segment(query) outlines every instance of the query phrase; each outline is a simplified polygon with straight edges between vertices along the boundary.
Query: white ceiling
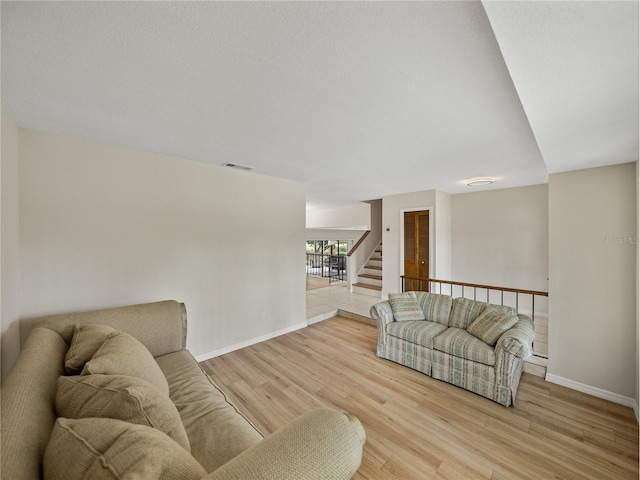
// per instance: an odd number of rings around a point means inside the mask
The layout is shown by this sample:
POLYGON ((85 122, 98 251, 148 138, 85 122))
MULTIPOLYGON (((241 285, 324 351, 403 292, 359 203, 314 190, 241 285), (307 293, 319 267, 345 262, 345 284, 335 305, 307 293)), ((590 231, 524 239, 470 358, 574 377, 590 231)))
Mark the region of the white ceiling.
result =
POLYGON ((491 189, 545 183, 552 172, 638 161, 638 2, 157 2, 1 2, 1 100, 20 127, 185 158, 217 165, 229 162, 253 166, 254 172, 306 182, 308 203, 314 207, 347 204, 393 194, 432 189, 453 193, 469 191, 463 180, 481 175, 498 179, 491 189))

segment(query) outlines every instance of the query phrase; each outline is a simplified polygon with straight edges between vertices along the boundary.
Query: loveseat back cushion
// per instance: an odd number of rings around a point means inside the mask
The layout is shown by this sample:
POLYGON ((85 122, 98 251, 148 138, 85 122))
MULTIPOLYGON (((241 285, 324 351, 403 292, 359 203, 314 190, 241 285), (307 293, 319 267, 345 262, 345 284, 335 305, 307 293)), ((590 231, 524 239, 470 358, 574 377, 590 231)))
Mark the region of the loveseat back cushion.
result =
POLYGON ((418 302, 422 309, 426 320, 438 323, 447 326, 449 322, 453 300, 451 296, 424 292, 416 292, 416 295, 418 302))
POLYGON ((416 293, 412 291, 411 292, 397 293, 392 293, 388 295, 391 307, 395 321, 410 321, 425 320, 425 316, 423 310, 417 300, 416 293))
POLYGON ((496 358, 494 348, 462 329, 454 328, 450 327, 442 333, 433 339, 434 349, 462 359, 468 360, 490 366, 494 366, 496 358))
POLYGON ((420 345, 427 348, 433 348, 433 338, 443 332, 447 327, 439 323, 427 321, 405 321, 403 322, 393 322, 386 325, 386 334, 414 344, 420 345))
POLYGON ((58 378, 55 405, 58 416, 75 419, 96 417, 117 419, 154 428, 165 433, 190 453, 189 440, 176 408, 167 395, 163 395, 159 389, 145 380, 133 376, 95 374, 84 376, 62 376, 58 378))
POLYGON ((491 346, 495 345, 500 336, 516 324, 518 320, 517 316, 509 314, 492 306, 487 306, 473 322, 469 326, 467 329, 468 332, 491 346))
POLYGON ((505 313, 512 315, 517 315, 516 310, 512 307, 504 305, 496 305, 460 297, 454 300, 450 318, 449 321, 449 326, 454 328, 467 329, 470 324, 477 319, 479 315, 487 306, 491 306, 505 313))
POLYGON ((164 433, 149 427, 134 424, 115 419, 96 418, 78 419, 58 418, 44 453, 43 470, 45 480, 71 480, 90 479, 95 480, 140 479, 150 480, 201 479, 206 475, 204 468, 187 452, 164 433))
POLYGON ((85 365, 95 354, 109 336, 117 330, 107 325, 93 324, 86 325, 76 325, 69 349, 65 357, 65 370, 67 375, 76 375, 80 374, 85 365))
POLYGON ((133 337, 124 333, 116 332, 109 335, 108 337, 89 362, 86 363, 82 371, 82 375, 98 374, 111 375, 128 375, 138 377, 148 381, 160 389, 164 395, 169 395, 169 388, 165 377, 155 360, 145 346, 133 337))

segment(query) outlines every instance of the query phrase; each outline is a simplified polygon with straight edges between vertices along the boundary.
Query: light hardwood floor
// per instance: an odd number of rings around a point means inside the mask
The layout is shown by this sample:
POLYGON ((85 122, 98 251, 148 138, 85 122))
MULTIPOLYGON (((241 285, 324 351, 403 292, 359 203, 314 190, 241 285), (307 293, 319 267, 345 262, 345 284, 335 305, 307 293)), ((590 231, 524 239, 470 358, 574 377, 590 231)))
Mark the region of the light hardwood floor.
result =
POLYGON ((632 409, 552 384, 532 375, 523 374, 515 407, 506 408, 481 397, 376 356, 376 327, 348 319, 336 317, 289 334, 203 362, 202 366, 233 402, 264 434, 269 434, 311 408, 326 407, 348 410, 359 418, 368 434, 361 466, 354 479, 536 479, 638 479, 638 426, 632 409))

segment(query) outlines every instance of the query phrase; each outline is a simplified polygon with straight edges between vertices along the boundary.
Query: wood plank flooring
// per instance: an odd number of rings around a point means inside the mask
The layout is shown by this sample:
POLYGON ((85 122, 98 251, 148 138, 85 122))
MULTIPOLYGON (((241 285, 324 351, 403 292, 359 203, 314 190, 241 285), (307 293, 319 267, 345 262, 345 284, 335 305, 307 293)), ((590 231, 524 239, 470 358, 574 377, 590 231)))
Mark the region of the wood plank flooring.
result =
POLYGON ((377 332, 374 326, 340 317, 335 317, 289 334, 203 362, 202 366, 239 409, 266 435, 310 409, 325 407, 348 410, 359 418, 368 434, 361 466, 354 479, 456 479, 598 479, 638 479, 638 426, 632 409, 553 384, 532 375, 523 374, 515 407, 506 408, 481 397, 402 366, 375 356, 377 332))

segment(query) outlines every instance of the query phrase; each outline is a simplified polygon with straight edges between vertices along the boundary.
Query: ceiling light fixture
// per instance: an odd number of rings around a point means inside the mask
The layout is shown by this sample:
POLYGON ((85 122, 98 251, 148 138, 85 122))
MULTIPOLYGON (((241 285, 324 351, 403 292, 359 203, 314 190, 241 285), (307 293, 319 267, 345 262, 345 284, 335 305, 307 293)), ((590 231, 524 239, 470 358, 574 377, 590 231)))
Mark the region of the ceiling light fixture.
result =
POLYGON ((489 177, 477 177, 479 178, 474 178, 466 181, 467 186, 485 186, 494 183, 494 179, 489 177))

